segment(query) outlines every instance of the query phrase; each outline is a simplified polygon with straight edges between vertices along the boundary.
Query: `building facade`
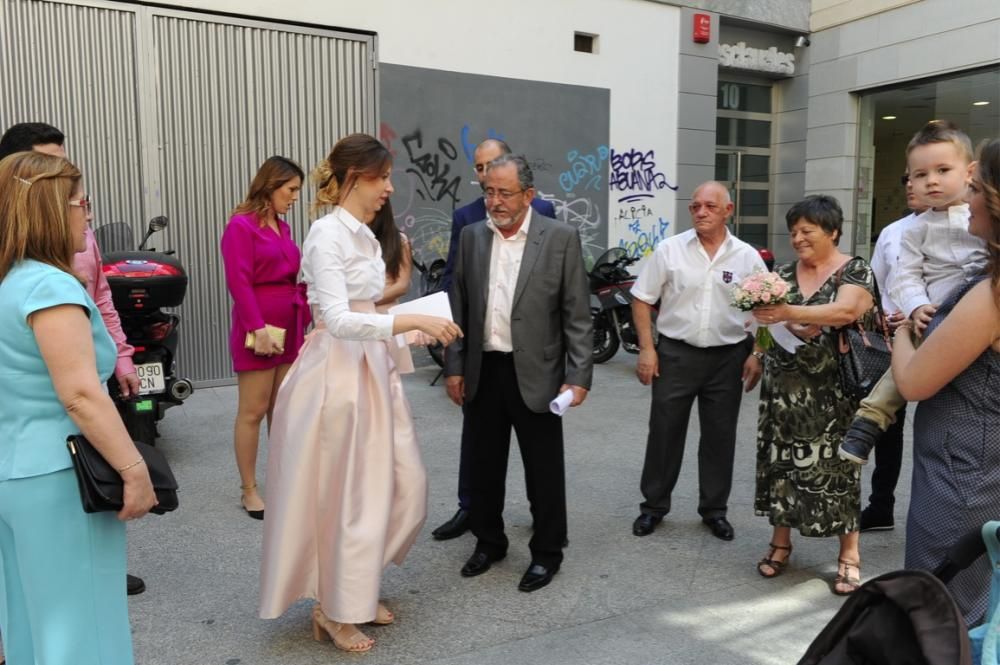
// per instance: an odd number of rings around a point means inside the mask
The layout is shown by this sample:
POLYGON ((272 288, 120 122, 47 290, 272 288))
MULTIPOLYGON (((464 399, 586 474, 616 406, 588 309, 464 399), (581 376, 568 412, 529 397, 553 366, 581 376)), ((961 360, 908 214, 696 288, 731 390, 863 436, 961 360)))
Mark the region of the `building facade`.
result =
MULTIPOLYGON (((665 237, 690 227, 687 205, 696 184, 714 178, 728 185, 736 206, 732 230, 746 240, 772 248, 779 260, 791 259, 784 212, 806 193, 827 192, 841 200, 848 223, 842 249, 865 255, 879 229, 903 213, 903 146, 915 129, 931 118, 951 118, 976 138, 1000 135, 1000 6, 993 0, 964 0, 960 13, 949 0, 514 0, 502 6, 447 0, 424 4, 390 0, 282 3, 265 0, 178 0, 153 6, 103 0, 0 0, 0 86, 0 125, 41 119, 66 130, 70 156, 83 166, 95 198, 97 223, 127 222, 140 234, 145 220, 162 213, 172 220, 161 244, 175 249, 190 269, 191 285, 184 314, 183 370, 204 385, 232 380, 226 343, 230 314, 217 245, 229 211, 241 199, 257 165, 272 153, 289 156, 310 170, 343 134, 361 130, 379 136, 394 154, 394 213, 424 264, 445 255, 452 211, 479 196, 471 166, 473 145, 487 137, 502 137, 533 164, 539 196, 552 200, 559 218, 579 228, 590 263, 611 246, 643 258, 665 237)), ((310 189, 289 219, 300 241, 308 227, 310 189)))

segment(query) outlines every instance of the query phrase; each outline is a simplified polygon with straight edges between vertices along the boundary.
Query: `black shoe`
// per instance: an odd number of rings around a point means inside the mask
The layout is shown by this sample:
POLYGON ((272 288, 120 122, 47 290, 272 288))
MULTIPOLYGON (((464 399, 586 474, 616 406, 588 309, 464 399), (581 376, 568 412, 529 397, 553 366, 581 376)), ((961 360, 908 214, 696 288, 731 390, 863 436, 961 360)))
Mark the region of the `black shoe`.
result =
POLYGON ((642 537, 651 534, 662 520, 662 517, 648 514, 642 514, 634 521, 632 531, 635 536, 642 537))
POLYGON ((876 423, 864 417, 855 417, 840 446, 838 453, 840 458, 861 465, 867 464, 870 452, 883 433, 876 423))
POLYGON ((245 512, 252 518, 258 520, 264 520, 264 509, 256 510, 251 510, 247 508, 245 504, 242 495, 241 498, 241 505, 245 512))
POLYGON ((126 575, 127 585, 127 595, 137 595, 143 593, 146 588, 144 581, 139 577, 128 574, 126 575))
POLYGON ((559 565, 547 567, 533 562, 521 579, 517 589, 523 592, 532 592, 541 588, 549 584, 559 569, 559 565))
POLYGON ((894 519, 891 511, 887 512, 869 505, 862 512, 860 518, 860 531, 894 530, 894 519))
POLYGON ((441 525, 432 532, 432 537, 437 540, 446 540, 456 538, 464 534, 469 528, 469 511, 464 509, 459 509, 450 520, 441 525))
POLYGON ((485 552, 477 551, 470 557, 460 571, 463 577, 472 577, 480 575, 489 570, 492 564, 505 558, 505 555, 493 556, 485 552))
POLYGON ((734 529, 724 516, 717 517, 703 518, 703 523, 708 526, 714 536, 725 541, 730 541, 734 539, 734 529))

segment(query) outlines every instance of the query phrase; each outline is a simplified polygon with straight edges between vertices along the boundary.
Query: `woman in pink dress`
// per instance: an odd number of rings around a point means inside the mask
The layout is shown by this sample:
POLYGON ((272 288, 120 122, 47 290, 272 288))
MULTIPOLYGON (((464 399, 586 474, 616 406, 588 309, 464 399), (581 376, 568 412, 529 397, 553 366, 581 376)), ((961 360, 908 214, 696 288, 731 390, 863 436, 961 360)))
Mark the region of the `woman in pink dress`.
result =
POLYGON ((233 212, 220 242, 228 289, 234 301, 229 346, 238 380, 238 410, 234 430, 235 455, 241 482, 241 505, 251 518, 264 519, 264 504, 257 490, 256 465, 261 421, 266 414, 270 427, 277 389, 298 353, 310 318, 302 286, 298 282, 301 256, 287 223, 281 218, 298 198, 304 176, 301 167, 284 157, 274 156, 264 162, 252 182, 246 198, 233 212), (286 330, 283 344, 268 333, 265 324, 286 330), (255 344, 251 350, 244 346, 248 332, 254 332, 255 344))
POLYGON ((382 571, 391 562, 401 564, 426 517, 426 478, 408 406, 390 346, 395 335, 417 330, 448 344, 461 332, 451 320, 431 316, 379 314, 374 307, 384 292, 386 268, 379 244, 368 226, 391 194, 391 157, 384 145, 370 135, 354 134, 340 140, 316 171, 318 205, 334 206, 331 212, 313 222, 303 246, 303 276, 316 323, 278 393, 271 430, 267 479, 269 495, 264 531, 259 614, 263 618, 276 618, 298 599, 316 599, 312 614, 314 638, 331 640, 345 651, 368 651, 375 642, 356 627, 363 622, 391 623, 395 617, 378 601, 382 571))

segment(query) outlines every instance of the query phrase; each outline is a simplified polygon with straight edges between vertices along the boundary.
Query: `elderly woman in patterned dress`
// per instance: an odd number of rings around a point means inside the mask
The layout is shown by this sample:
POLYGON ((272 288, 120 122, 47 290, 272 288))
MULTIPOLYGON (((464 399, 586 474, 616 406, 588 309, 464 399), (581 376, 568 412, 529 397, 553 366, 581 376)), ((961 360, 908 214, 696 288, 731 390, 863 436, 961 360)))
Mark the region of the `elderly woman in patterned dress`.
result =
MULTIPOLYGON (((990 258, 986 274, 959 288, 940 305, 925 333, 926 341, 916 350, 906 326, 897 332, 892 362, 893 375, 901 394, 909 400, 919 400, 914 423, 913 475, 910 506, 907 520, 905 568, 933 570, 941 563, 949 546, 966 533, 1000 516, 1000 138, 982 145, 968 196, 970 209, 969 232, 985 240, 990 258)), ((982 621, 989 601, 990 564, 984 556, 950 581, 948 587, 970 626, 982 621)))
POLYGON ((791 241, 799 259, 777 270, 790 286, 787 304, 755 308, 754 316, 762 325, 783 324, 804 342, 793 354, 776 345, 767 352, 761 390, 758 430, 755 513, 768 517, 773 529, 769 550, 756 566, 760 575, 772 579, 784 571, 792 551, 791 530, 795 527, 804 537, 839 537, 838 571, 832 589, 837 595, 851 594, 860 584, 859 528, 860 500, 859 466, 840 460, 835 451, 851 421, 856 402, 842 392, 838 368, 836 330, 873 311, 873 277, 866 261, 846 255, 837 249, 843 222, 841 207, 831 196, 811 196, 793 206, 786 215, 791 241))

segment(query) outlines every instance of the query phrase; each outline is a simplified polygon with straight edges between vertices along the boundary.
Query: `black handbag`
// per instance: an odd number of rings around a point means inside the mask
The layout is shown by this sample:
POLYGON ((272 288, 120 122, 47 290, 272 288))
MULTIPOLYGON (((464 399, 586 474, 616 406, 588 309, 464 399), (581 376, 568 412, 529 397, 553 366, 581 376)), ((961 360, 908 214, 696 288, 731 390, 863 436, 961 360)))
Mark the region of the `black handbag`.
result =
MULTIPOLYGON (((892 348, 887 322, 881 304, 881 299, 878 285, 873 276, 874 296, 874 308, 877 314, 874 330, 866 329, 862 322, 864 316, 839 330, 838 337, 838 366, 843 391, 849 397, 860 400, 868 396, 874 386, 890 368, 892 348)), ((839 291, 844 264, 838 271, 836 286, 839 291)))
MULTIPOLYGON (((77 479, 84 511, 90 513, 105 511, 119 511, 123 506, 123 495, 124 483, 120 475, 103 457, 83 435, 72 435, 66 439, 77 479)), ((134 442, 147 467, 158 502, 149 512, 162 515, 178 508, 178 484, 162 452, 142 442, 134 442)))

